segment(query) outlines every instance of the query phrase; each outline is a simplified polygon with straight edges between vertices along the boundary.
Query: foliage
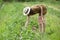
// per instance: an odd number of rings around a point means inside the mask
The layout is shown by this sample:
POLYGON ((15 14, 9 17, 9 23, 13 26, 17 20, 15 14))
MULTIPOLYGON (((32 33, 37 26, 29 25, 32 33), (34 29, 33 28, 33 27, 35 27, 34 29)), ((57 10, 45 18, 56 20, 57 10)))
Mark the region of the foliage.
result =
POLYGON ((38 30, 39 29, 38 26, 38 22, 37 24, 38 19, 37 21, 38 15, 35 15, 31 17, 30 22, 28 28, 25 28, 24 25, 26 20, 26 16, 23 15, 22 11, 25 6, 30 6, 36 4, 43 4, 47 5, 47 9, 48 11, 46 15, 45 14, 46 20, 46 32, 43 39, 46 40, 60 40, 59 36, 60 38, 60 8, 58 2, 57 4, 53 3, 49 3, 45 2, 47 3, 41 2, 23 2, 25 3, 19 2, 15 2, 9 3, 7 2, 2 5, 4 5, 0 10, 0 40, 22 40, 20 39, 25 40, 40 40, 40 36, 41 37, 38 30), (36 30, 34 30, 33 31, 32 26, 36 26, 36 30), (34 20, 33 21, 33 19, 34 19, 34 20))
POLYGON ((19 2, 38 2, 41 1, 39 2, 50 1, 51 2, 58 1, 60 0, 1 0, 5 2, 7 1, 8 2, 18 1, 19 2))

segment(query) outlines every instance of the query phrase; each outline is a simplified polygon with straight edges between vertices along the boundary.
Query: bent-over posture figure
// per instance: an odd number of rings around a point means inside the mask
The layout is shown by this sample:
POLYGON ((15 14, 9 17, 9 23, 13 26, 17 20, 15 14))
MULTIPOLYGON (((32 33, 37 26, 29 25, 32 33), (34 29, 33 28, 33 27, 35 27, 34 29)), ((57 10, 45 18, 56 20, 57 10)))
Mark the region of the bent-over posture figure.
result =
POLYGON ((25 7, 23 10, 23 14, 27 16, 27 21, 26 19, 25 27, 27 27, 29 23, 30 16, 34 15, 35 14, 39 14, 38 21, 39 25, 39 29, 42 34, 45 30, 45 27, 44 16, 47 12, 47 10, 46 6, 42 5, 35 5, 30 7, 25 7))

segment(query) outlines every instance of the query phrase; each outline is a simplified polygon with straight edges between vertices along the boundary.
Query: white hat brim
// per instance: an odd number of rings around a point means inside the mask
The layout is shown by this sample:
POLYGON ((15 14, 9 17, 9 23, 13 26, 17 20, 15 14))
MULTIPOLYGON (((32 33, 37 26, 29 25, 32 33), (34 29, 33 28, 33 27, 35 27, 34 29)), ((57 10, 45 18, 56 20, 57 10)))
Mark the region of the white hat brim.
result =
POLYGON ((28 15, 30 12, 30 7, 25 7, 23 10, 23 15, 28 15), (28 10, 26 9, 29 9, 27 13, 24 13, 28 10))

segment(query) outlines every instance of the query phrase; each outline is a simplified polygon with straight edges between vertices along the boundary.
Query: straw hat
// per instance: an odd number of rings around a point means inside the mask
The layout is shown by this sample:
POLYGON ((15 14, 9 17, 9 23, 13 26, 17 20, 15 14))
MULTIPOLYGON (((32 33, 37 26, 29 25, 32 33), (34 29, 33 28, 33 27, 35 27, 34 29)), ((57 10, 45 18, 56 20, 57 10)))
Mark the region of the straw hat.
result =
POLYGON ((28 15, 30 12, 30 7, 25 7, 23 10, 23 15, 28 15))

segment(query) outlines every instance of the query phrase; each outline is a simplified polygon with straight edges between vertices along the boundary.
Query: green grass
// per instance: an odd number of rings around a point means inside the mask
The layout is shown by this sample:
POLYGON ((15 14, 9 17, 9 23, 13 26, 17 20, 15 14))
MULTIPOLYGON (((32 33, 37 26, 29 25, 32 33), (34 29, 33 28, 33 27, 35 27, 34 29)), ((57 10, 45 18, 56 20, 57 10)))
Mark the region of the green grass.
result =
POLYGON ((26 6, 30 6, 35 4, 45 4, 47 6, 48 11, 47 14, 45 15, 45 20, 46 20, 46 34, 45 34, 44 40, 60 40, 59 36, 60 37, 60 7, 58 3, 54 4, 54 3, 45 3, 43 2, 41 3, 41 2, 24 2, 23 4, 22 2, 13 2, 13 3, 9 3, 7 2, 3 4, 2 8, 0 9, 0 40, 21 40, 22 39, 22 40, 40 40, 40 35, 38 31, 39 28, 38 28, 38 23, 37 22, 39 21, 37 19, 38 18, 38 15, 35 15, 31 17, 29 25, 27 29, 24 27, 25 21, 26 21, 26 16, 24 16, 22 12, 24 7, 26 7, 26 6), (32 26, 36 26, 36 30, 35 31, 34 30, 32 30, 32 26), (52 8, 48 6, 52 6, 52 8), (54 8, 57 8, 58 10, 55 9, 54 8), (55 7, 53 8, 53 7, 55 7), (33 19, 35 19, 33 20, 33 19))

